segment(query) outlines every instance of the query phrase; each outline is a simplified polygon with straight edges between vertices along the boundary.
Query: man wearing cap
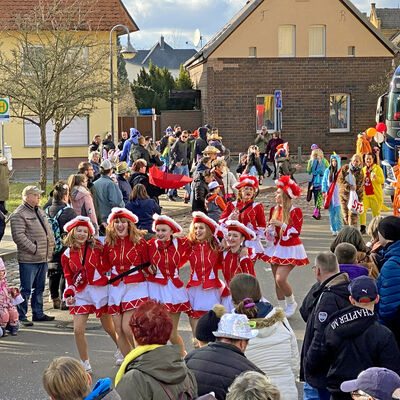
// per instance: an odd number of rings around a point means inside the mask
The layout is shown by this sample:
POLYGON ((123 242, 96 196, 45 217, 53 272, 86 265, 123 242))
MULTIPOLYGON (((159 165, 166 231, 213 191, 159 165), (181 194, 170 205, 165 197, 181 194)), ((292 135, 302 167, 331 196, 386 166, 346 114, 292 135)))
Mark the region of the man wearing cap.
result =
POLYGON ((218 330, 212 333, 216 338, 216 342, 210 343, 206 346, 197 349, 188 354, 185 358, 186 366, 194 372, 198 386, 198 395, 201 396, 213 391, 217 400, 224 400, 230 386, 237 376, 243 372, 251 370, 263 373, 260 369, 246 358, 244 354, 249 340, 258 335, 258 329, 251 329, 251 323, 245 315, 241 314, 224 314, 221 318, 218 324, 218 330))
POLYGON ((54 317, 43 314, 43 292, 45 287, 47 268, 47 263, 51 258, 54 245, 54 239, 51 227, 49 225, 45 213, 39 206, 40 195, 44 192, 35 186, 28 186, 23 189, 22 196, 23 202, 14 212, 11 218, 11 231, 13 240, 17 246, 17 256, 19 264, 20 280, 20 292, 25 301, 18 306, 19 319, 23 325, 28 326, 34 325, 27 318, 27 313, 29 299, 32 293, 31 304, 33 321, 49 321, 54 320, 54 317))
POLYGON ((387 400, 400 399, 400 378, 398 374, 389 369, 376 367, 372 367, 362 372, 358 375, 357 379, 343 382, 340 387, 343 392, 350 393, 352 398, 356 400, 362 398, 366 400, 387 400))
POLYGON ((131 187, 129 182, 130 174, 130 170, 127 163, 125 162, 121 162, 117 164, 117 168, 116 170, 118 186, 122 194, 125 205, 128 203, 132 191, 132 187, 131 187))
POLYGON ((350 399, 349 395, 341 392, 340 385, 344 379, 353 379, 362 371, 370 367, 381 367, 390 368, 396 372, 400 373, 400 352, 393 334, 388 328, 382 325, 377 321, 378 317, 374 310, 375 304, 379 303, 379 297, 377 287, 373 279, 366 276, 360 276, 350 282, 349 287, 351 305, 333 314, 325 330, 325 342, 322 353, 314 354, 311 350, 308 354, 306 369, 311 372, 321 369, 321 362, 330 364, 327 376, 327 387, 334 400, 350 399))
MULTIPOLYGON (((100 172, 102 176, 94 182, 94 187, 96 191, 96 196, 98 200, 100 217, 102 221, 107 221, 107 219, 113 207, 124 207, 125 205, 123 200, 123 196, 117 184, 111 179, 111 175, 113 170, 112 165, 110 161, 106 159, 101 164, 100 172)), ((105 223, 103 222, 103 227, 105 223)))
POLYGON ((377 308, 379 315, 379 321, 391 329, 395 336, 400 347, 400 217, 394 216, 387 216, 379 222, 378 228, 379 240, 383 248, 383 265, 377 280, 377 284, 380 301, 377 308))
POLYGON ((260 160, 262 165, 263 171, 263 175, 267 169, 268 172, 268 178, 272 173, 272 172, 271 168, 270 168, 267 163, 266 150, 269 140, 269 136, 268 130, 266 126, 262 126, 262 130, 261 131, 256 137, 254 142, 258 147, 260 150, 260 160))

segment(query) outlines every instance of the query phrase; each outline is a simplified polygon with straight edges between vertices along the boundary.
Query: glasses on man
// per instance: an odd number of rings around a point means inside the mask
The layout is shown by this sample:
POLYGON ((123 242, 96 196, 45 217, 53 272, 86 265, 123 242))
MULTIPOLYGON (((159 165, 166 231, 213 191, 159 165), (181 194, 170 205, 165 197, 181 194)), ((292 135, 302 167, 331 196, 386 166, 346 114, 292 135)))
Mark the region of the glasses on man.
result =
POLYGON ((181 136, 182 139, 187 139, 189 137, 187 136, 181 136))

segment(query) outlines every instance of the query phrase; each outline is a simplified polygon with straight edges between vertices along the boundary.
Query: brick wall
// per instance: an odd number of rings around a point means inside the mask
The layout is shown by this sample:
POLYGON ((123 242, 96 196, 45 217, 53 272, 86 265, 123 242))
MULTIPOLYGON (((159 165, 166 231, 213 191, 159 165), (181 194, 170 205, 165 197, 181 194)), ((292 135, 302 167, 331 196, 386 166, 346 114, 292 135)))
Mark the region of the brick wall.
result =
POLYGON ((260 94, 273 94, 276 89, 283 89, 283 119, 282 138, 289 141, 293 151, 297 151, 297 147, 301 145, 303 154, 309 153, 310 145, 317 142, 327 153, 335 152, 349 154, 354 151, 357 134, 375 123, 376 98, 368 92, 369 85, 376 81, 387 70, 391 68, 392 58, 271 58, 269 59, 222 59, 208 60, 206 68, 207 74, 207 98, 202 100, 203 120, 218 127, 226 145, 233 151, 243 151, 252 143, 255 136, 256 96, 260 94), (346 93, 351 95, 350 133, 329 133, 329 95, 335 93, 346 93))
POLYGON ((176 124, 180 124, 183 129, 190 129, 193 131, 202 125, 202 111, 198 110, 169 110, 167 111, 161 111, 161 131, 164 132, 167 127, 170 126, 172 127, 176 124))

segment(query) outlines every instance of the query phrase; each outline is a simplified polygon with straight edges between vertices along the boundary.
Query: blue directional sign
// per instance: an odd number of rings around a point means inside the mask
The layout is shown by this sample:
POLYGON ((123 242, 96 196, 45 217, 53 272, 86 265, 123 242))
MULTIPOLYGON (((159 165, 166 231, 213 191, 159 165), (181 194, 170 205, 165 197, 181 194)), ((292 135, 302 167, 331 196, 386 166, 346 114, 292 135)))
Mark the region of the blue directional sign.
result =
POLYGON ((151 108, 147 108, 149 109, 139 109, 139 115, 153 115, 153 109, 151 108))
POLYGON ((281 110, 282 108, 282 91, 280 90, 275 90, 274 95, 275 93, 275 107, 277 110, 281 110))

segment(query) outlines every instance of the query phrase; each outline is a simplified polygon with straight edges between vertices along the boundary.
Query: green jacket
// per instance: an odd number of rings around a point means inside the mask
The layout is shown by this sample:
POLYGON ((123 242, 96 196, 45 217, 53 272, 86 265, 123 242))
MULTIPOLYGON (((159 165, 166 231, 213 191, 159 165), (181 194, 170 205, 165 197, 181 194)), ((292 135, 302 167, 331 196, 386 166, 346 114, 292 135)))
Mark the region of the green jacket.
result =
POLYGON ((266 135, 263 137, 259 134, 258 133, 254 141, 255 145, 256 145, 259 147, 260 153, 265 153, 265 150, 269 140, 269 135, 266 135))
POLYGON ((139 356, 129 363, 123 376, 117 385, 116 389, 122 400, 147 400, 151 399, 164 400, 169 400, 168 396, 159 382, 165 384, 177 400, 181 392, 188 391, 193 398, 197 397, 197 383, 193 373, 187 368, 185 362, 181 359, 180 345, 165 345, 145 353, 139 356))

